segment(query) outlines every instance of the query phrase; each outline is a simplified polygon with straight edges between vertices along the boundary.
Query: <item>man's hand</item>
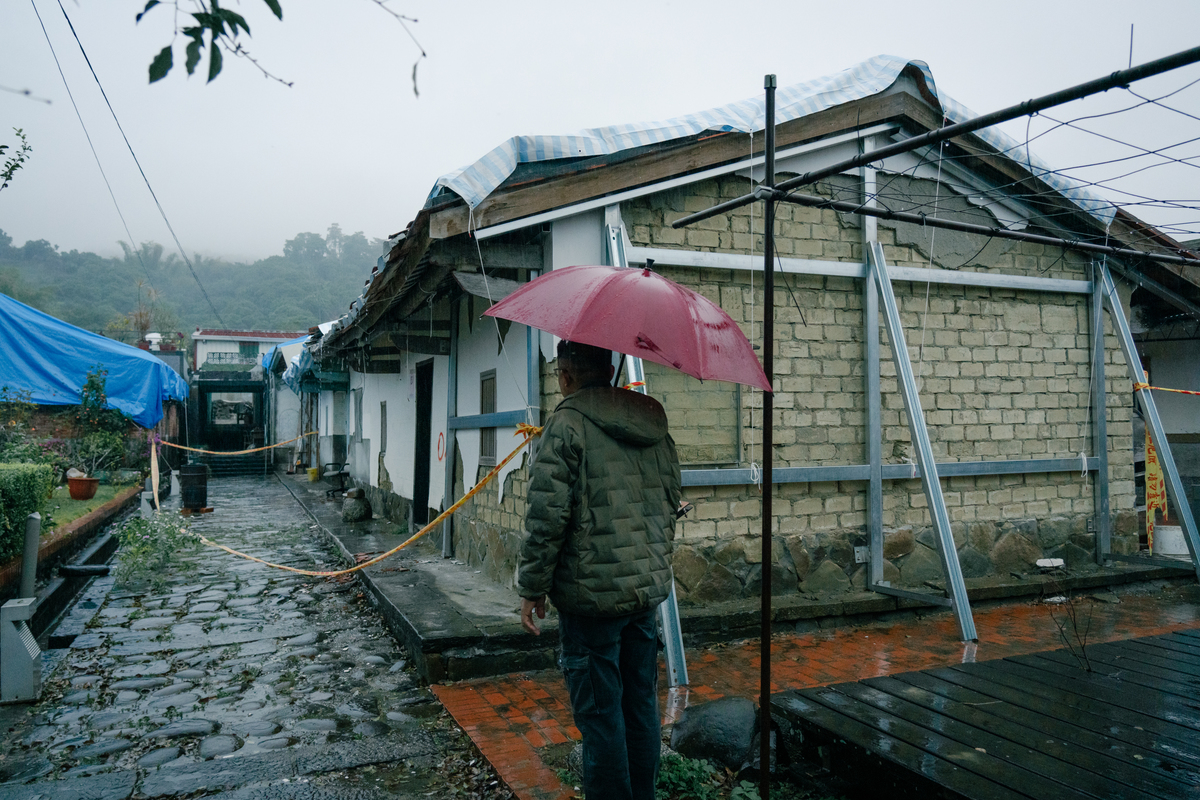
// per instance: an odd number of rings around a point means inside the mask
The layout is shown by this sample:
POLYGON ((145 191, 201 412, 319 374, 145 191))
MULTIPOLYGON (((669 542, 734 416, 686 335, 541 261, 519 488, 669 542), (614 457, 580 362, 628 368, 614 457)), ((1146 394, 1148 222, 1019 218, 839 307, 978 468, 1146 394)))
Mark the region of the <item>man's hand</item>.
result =
POLYGON ((533 612, 536 611, 538 619, 545 619, 545 595, 535 601, 526 598, 522 598, 521 612, 521 619, 523 627, 532 634, 536 635, 540 635, 540 630, 537 624, 533 619, 533 612))

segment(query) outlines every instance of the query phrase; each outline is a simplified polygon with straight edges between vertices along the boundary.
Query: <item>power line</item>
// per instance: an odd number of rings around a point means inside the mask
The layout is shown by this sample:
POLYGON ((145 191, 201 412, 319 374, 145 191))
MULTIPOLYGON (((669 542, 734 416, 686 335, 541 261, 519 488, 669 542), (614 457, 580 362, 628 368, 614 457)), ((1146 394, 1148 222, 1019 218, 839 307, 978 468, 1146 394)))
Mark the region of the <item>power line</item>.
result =
MULTIPOLYGON (((52 54, 70 100, 80 123, 101 175, 131 243, 135 242, 99 158, 74 98, 58 58, 35 3, 30 0, 52 54)), ((149 272, 138 250, 137 255, 143 269, 146 273, 148 281, 152 284, 149 272)))
POLYGON ((206 301, 222 328, 226 326, 208 295, 169 220, 125 133, 101 83, 71 22, 60 0, 58 4, 105 101, 137 167, 180 253, 206 301))

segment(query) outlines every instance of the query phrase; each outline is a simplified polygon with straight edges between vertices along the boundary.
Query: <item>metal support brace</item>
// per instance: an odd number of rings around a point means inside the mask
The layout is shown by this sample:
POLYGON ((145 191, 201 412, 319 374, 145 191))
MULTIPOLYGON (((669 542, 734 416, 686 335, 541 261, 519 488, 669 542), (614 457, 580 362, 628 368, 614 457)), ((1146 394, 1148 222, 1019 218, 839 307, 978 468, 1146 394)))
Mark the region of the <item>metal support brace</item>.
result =
POLYGON ((1091 373, 1091 395, 1090 400, 1093 417, 1092 433, 1093 455, 1099 462, 1094 483, 1095 551, 1097 564, 1104 565, 1111 550, 1111 519, 1109 495, 1106 377, 1105 369, 1106 351, 1104 340, 1103 282, 1099 275, 1099 265, 1094 263, 1091 277, 1093 290, 1090 299, 1090 345, 1092 358, 1091 373))
POLYGON ((924 491, 932 520, 947 586, 947 593, 958 620, 961 636, 964 641, 978 640, 938 475, 937 468, 924 419, 898 308, 890 280, 882 247, 877 241, 869 247, 871 271, 878 286, 885 314, 884 318, 896 369, 897 377, 909 422, 910 432, 916 451, 924 491))
MULTIPOLYGON (((868 270, 862 284, 865 360, 864 369, 867 410, 866 452, 869 471, 867 524, 869 541, 868 554, 867 588, 873 590, 884 583, 883 556, 882 489, 882 434, 880 378, 879 298, 873 274, 868 270)), ((863 204, 871 206, 875 205, 876 185, 876 170, 872 167, 864 165, 861 169, 863 204)), ((874 217, 861 216, 864 250, 877 242, 877 221, 874 217)), ((874 137, 860 140, 860 151, 874 148, 874 137)))
MULTIPOLYGON (((1137 396, 1142 407, 1144 417, 1166 478, 1166 486, 1169 497, 1175 504, 1197 578, 1200 579, 1200 544, 1195 523, 1151 390, 1147 388, 1137 389, 1137 396)), ((1122 306, 1107 266, 1101 265, 1098 271, 1104 287, 1104 295, 1129 369, 1131 383, 1145 383, 1145 374, 1122 306)))
MULTIPOLYGON (((454 300, 450 307, 450 348, 447 387, 447 419, 453 420, 457 415, 458 371, 458 338, 459 300, 454 300)), ((455 454, 457 431, 447 425, 446 436, 444 499, 444 508, 449 508, 454 502, 455 454)), ((454 516, 450 515, 442 524, 442 558, 451 558, 454 552, 453 537, 453 528, 454 516)))
MULTIPOLYGON (((671 588, 667 599, 659 605, 659 620, 663 636, 667 667, 668 687, 688 684, 687 670, 673 574, 671 588)), ((605 208, 606 242, 610 266, 628 268, 625 246, 627 236, 618 205, 611 205, 605 208)), ((642 359, 630 357, 625 362, 630 383, 640 382, 644 385, 634 390, 646 394, 644 367, 642 359)))
POLYGON ((40 693, 42 654, 28 625, 37 607, 37 599, 32 597, 7 601, 0 610, 0 703, 8 703, 36 701, 40 693))

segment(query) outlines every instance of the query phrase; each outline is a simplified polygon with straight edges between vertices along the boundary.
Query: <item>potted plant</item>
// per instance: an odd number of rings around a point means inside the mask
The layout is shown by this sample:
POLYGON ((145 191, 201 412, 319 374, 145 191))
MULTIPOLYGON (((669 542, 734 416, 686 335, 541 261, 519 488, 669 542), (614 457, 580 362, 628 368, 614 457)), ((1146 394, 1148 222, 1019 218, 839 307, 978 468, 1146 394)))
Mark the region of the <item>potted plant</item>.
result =
POLYGON ((96 473, 118 463, 123 455, 123 442, 120 436, 112 432, 96 431, 80 439, 72 460, 78 466, 68 471, 68 487, 71 498, 77 500, 87 500, 93 498, 100 483, 96 473))

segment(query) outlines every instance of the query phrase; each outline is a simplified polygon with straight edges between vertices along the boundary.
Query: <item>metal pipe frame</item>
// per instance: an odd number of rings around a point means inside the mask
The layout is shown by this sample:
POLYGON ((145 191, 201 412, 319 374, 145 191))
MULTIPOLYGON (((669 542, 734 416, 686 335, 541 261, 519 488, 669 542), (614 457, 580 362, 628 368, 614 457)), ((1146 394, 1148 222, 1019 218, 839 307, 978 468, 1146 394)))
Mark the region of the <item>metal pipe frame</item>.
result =
MULTIPOLYGON (((947 126, 870 151, 853 158, 801 175, 778 184, 777 191, 788 191, 879 160, 958 137, 1009 120, 1033 114, 1046 109, 1111 89, 1126 86, 1132 82, 1173 70, 1200 61, 1200 46, 1134 67, 1112 73, 1106 77, 1097 79, 995 111, 957 124, 947 126)), ((678 228, 745 206, 758 199, 757 194, 748 194, 673 222, 673 227, 678 228)))
MULTIPOLYGON (((1166 486, 1169 498, 1175 503, 1196 576, 1200 581, 1200 544, 1195 523, 1151 390, 1147 388, 1140 388, 1136 394, 1143 410, 1143 414, 1166 478, 1166 486)), ((1145 374, 1134 341, 1112 278, 1106 266, 1102 264, 1098 266, 1098 274, 1103 283, 1104 297, 1129 369, 1131 383, 1145 384, 1145 374)), ((1113 558, 1110 552, 1107 557, 1113 558)))
POLYGON ((956 550, 936 464, 926 426, 897 304, 887 272, 887 267, 882 246, 876 241, 869 249, 872 272, 878 284, 890 346, 917 456, 921 479, 934 529, 947 586, 947 592, 958 621, 961 636, 964 641, 974 641, 978 639, 956 550))
MULTIPOLYGON (((953 462, 938 462, 935 469, 940 477, 952 477, 1079 472, 1083 466, 1079 458, 1051 458, 1047 459, 1024 459, 953 462)), ((871 478, 872 464, 778 468, 774 469, 774 481, 777 485, 801 483, 840 482, 869 482, 871 478)), ((683 470, 682 476, 683 486, 721 486, 750 485, 755 483, 751 469, 739 468, 735 469, 707 469, 683 470)), ((886 481, 919 479, 923 476, 920 464, 881 464, 881 479, 886 481)), ((1100 470, 1102 461, 1094 456, 1086 459, 1088 471, 1100 470)))
POLYGON ((1122 247, 1117 247, 1079 240, 1031 233, 943 219, 905 212, 898 212, 869 207, 862 204, 835 200, 811 195, 785 195, 775 192, 777 201, 811 207, 829 208, 836 211, 873 216, 882 219, 987 236, 1035 243, 1114 256, 1151 259, 1162 262, 1196 266, 1200 264, 1200 257, 1155 253, 1122 247))
MULTIPOLYGON (((962 272, 956 270, 891 266, 888 271, 893 282, 902 281, 1068 294, 1090 294, 1093 290, 1091 280, 1056 279, 988 272, 962 272)), ((660 248, 630 247, 628 251, 630 264, 643 264, 649 258, 666 265, 707 269, 722 269, 746 271, 762 269, 756 259, 748 255, 660 248)), ((816 259, 777 258, 776 273, 863 279, 870 268, 864 263, 831 261, 816 259)))

